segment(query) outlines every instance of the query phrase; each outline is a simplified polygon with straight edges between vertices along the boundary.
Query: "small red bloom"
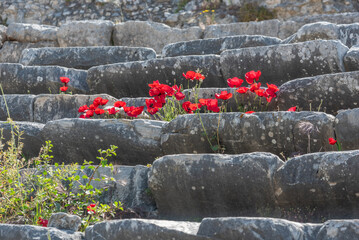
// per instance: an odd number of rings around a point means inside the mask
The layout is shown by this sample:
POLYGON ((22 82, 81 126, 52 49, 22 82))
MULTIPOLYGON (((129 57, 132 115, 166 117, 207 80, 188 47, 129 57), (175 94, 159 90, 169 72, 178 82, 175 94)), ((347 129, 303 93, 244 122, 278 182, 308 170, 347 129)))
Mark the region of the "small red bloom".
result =
POLYGON ((228 86, 232 88, 236 87, 237 88, 241 86, 244 81, 245 80, 240 79, 236 77, 232 78, 227 79, 228 86))
POLYGON ((80 118, 86 118, 86 116, 87 115, 84 114, 80 115, 80 118))
POLYGON ((109 100, 105 99, 102 99, 101 101, 101 105, 106 105, 107 104, 109 100))
POLYGON ((127 106, 126 105, 126 103, 122 101, 117 101, 114 103, 114 107, 118 107, 119 108, 127 106))
POLYGON ((68 88, 67 86, 62 86, 64 87, 60 87, 60 91, 65 92, 69 89, 68 88))
POLYGON ((187 72, 185 75, 183 72, 183 76, 187 79, 192 81, 195 80, 203 81, 205 78, 202 74, 192 71, 187 71, 187 72))
POLYGON ((329 138, 328 140, 330 145, 333 145, 337 143, 337 141, 333 138, 329 138))
POLYGON ((44 226, 42 227, 47 227, 48 225, 48 220, 42 219, 40 216, 37 223, 38 224, 44 226))
POLYGON ((232 93, 228 93, 227 91, 222 91, 221 94, 217 94, 216 92, 215 97, 218 99, 227 100, 231 98, 232 98, 233 93, 232 95, 232 93))
POLYGON ((159 109, 156 107, 152 108, 147 108, 148 114, 149 112, 152 116, 153 115, 158 112, 159 109))
POLYGON ((264 91, 266 90, 263 89, 259 89, 254 91, 259 97, 269 97, 268 93, 264 91))
POLYGON ((266 91, 267 92, 269 96, 274 97, 276 97, 276 92, 280 91, 279 90, 277 86, 273 84, 268 84, 267 82, 267 87, 268 87, 266 91))
POLYGON ((108 111, 109 114, 112 115, 116 114, 116 113, 120 111, 115 109, 117 108, 113 107, 111 108, 109 108, 108 111))
POLYGON ((84 112, 84 111, 89 109, 87 105, 82 105, 84 106, 79 107, 78 112, 84 112))
POLYGON ((147 85, 151 88, 155 88, 160 86, 159 80, 156 80, 155 82, 154 80, 152 84, 149 84, 147 85))
POLYGON ((136 107, 133 106, 129 107, 124 107, 124 110, 128 116, 132 117, 136 117, 142 113, 144 108, 144 106, 136 107))
POLYGON ((235 91, 239 93, 242 94, 243 94, 247 92, 248 90, 248 88, 246 87, 241 87, 235 91))
POLYGON ((286 111, 295 112, 296 110, 296 106, 290 108, 286 111))
POLYGON ((249 90, 252 92, 254 92, 259 89, 260 89, 261 83, 253 83, 250 88, 249 90))
POLYGON ((187 101, 182 104, 182 108, 188 113, 192 114, 193 112, 194 111, 200 108, 201 108, 201 104, 193 104, 189 101, 187 101))
POLYGON ((251 114, 256 112, 253 111, 249 111, 245 112, 247 114, 251 114))
POLYGON ((97 104, 96 106, 93 104, 92 104, 89 106, 89 110, 95 110, 97 108, 97 104))
POLYGON ((65 84, 66 87, 67 83, 71 80, 67 77, 60 77, 60 81, 65 84))
POLYGON ((88 110, 85 115, 87 119, 88 118, 89 118, 93 116, 94 115, 94 111, 92 110, 88 110))
POLYGON ((219 112, 220 110, 220 108, 218 106, 218 100, 216 99, 199 99, 200 104, 207 107, 207 110, 215 112, 219 112))
POLYGON ((245 74, 245 78, 248 84, 251 84, 249 85, 253 84, 254 80, 258 81, 260 76, 261 76, 261 72, 260 71, 254 72, 256 71, 251 71, 249 72, 248 72, 245 74))
POLYGON ((92 209, 96 207, 96 204, 89 204, 91 205, 87 206, 87 212, 90 213, 96 213, 94 209, 92 209))
POLYGON ((184 99, 185 98, 185 94, 184 94, 181 92, 177 92, 175 95, 176 99, 179 101, 184 99))
POLYGON ((101 97, 98 97, 94 99, 93 103, 96 107, 100 105, 101 105, 102 99, 101 97))

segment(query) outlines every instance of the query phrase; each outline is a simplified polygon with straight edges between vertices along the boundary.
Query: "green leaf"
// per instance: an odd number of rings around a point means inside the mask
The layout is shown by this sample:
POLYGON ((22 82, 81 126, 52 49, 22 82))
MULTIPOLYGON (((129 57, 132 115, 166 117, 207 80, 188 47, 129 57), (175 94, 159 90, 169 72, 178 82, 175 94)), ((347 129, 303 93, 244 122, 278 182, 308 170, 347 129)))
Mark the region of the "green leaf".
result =
POLYGON ((78 176, 77 174, 74 178, 75 181, 78 181, 80 178, 79 174, 78 176))
POLYGON ((87 175, 83 175, 82 178, 83 179, 88 179, 88 176, 87 175))

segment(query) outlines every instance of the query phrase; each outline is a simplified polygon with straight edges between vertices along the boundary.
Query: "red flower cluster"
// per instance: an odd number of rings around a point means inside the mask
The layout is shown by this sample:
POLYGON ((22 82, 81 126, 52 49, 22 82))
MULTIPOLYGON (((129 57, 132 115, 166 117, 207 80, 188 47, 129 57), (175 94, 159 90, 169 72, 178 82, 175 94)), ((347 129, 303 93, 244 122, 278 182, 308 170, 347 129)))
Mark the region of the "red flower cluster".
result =
POLYGON ((206 78, 203 75, 197 72, 191 71, 187 71, 187 72, 185 75, 183 72, 183 76, 187 79, 192 81, 195 80, 203 81, 206 78))
POLYGON ((37 222, 37 224, 44 226, 42 227, 47 227, 48 225, 48 220, 42 219, 40 216, 37 222))
POLYGON ((70 79, 67 77, 60 77, 60 81, 65 85, 62 87, 60 87, 60 91, 63 92, 65 92, 65 94, 68 89, 67 84, 69 83, 70 79))
POLYGON ((91 204, 87 206, 87 212, 90 214, 95 214, 96 213, 94 209, 92 209, 96 207, 96 204, 91 204))

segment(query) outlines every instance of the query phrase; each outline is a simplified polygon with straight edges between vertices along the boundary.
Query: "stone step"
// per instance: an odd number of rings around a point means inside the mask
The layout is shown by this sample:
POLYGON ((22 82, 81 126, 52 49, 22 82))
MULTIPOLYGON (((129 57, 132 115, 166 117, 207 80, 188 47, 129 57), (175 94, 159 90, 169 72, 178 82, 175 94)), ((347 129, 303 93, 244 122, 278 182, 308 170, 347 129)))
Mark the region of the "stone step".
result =
POLYGON ((121 47, 109 46, 107 47, 77 47, 55 48, 34 48, 26 49, 23 51, 19 62, 24 65, 28 66, 41 65, 52 65, 80 69, 88 69, 94 66, 123 62, 139 61, 152 59, 156 58, 156 54, 154 50, 149 48, 131 47, 121 47))

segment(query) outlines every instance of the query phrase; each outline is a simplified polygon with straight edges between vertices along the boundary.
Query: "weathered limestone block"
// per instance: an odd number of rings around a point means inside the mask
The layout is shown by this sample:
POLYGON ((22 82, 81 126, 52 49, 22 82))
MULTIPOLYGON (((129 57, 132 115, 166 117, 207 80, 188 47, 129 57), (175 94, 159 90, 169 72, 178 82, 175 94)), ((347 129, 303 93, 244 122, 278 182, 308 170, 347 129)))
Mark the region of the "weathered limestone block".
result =
POLYGON ((69 89, 68 91, 72 91, 74 93, 83 93, 89 90, 86 80, 87 75, 87 71, 83 70, 79 70, 55 66, 24 66, 20 64, 8 63, 2 63, 0 66, 0 81, 6 94, 28 94, 55 93, 59 93, 59 88, 64 85, 59 78, 65 76, 70 78, 70 82, 68 83, 69 89))
MULTIPOLYGON (((7 106, 9 109, 10 116, 12 120, 17 121, 33 121, 33 103, 35 96, 35 95, 13 94, 5 94, 5 98, 6 100, 7 106)), ((8 115, 5 102, 3 97, 1 97, 0 100, 0 120, 2 121, 6 121, 9 116, 8 115)))
POLYGON ((221 69, 225 79, 235 77, 243 78, 246 72, 253 70, 259 70, 263 73, 260 79, 261 84, 267 83, 282 84, 290 80, 297 78, 345 71, 343 60, 344 56, 349 49, 340 42, 335 40, 318 40, 300 43, 258 47, 252 48, 244 48, 236 50, 230 50, 224 51, 221 55, 221 69))
POLYGON ((60 47, 83 46, 108 46, 112 45, 111 40, 112 32, 114 28, 114 23, 110 21, 104 20, 85 20, 83 21, 74 21, 68 22, 64 24, 58 29, 57 33, 57 37, 60 47))
POLYGON ((129 219, 127 220, 119 220, 96 223, 96 224, 87 228, 85 232, 86 240, 95 240, 99 239, 114 240, 120 239, 125 240, 144 239, 149 240, 167 240, 171 239, 192 240, 199 240, 210 239, 205 237, 196 236, 200 223, 174 221, 158 220, 136 219, 129 219))
POLYGON ((152 59, 156 58, 156 54, 154 50, 147 48, 123 47, 71 47, 67 48, 51 48, 29 49, 25 49, 22 54, 20 61, 21 64, 26 65, 53 65, 81 69, 88 69, 94 66, 123 62, 138 61, 152 59))
POLYGON ((106 94, 90 95, 81 95, 55 94, 42 94, 37 96, 36 96, 33 102, 33 118, 35 122, 45 123, 49 121, 66 118, 77 118, 81 115, 78 111, 80 106, 92 104, 94 99, 97 97, 101 97, 110 101, 105 106, 111 106, 117 99, 110 96, 106 94))
POLYGON ((57 47, 58 45, 56 42, 52 41, 45 41, 33 43, 23 42, 18 42, 14 41, 10 42, 11 41, 6 41, 0 50, 0 63, 18 63, 20 59, 23 50, 28 48, 32 48, 53 47, 57 47))
POLYGON ((359 168, 359 151, 348 151, 345 152, 314 153, 296 157, 289 160, 278 170, 274 176, 276 194, 276 198, 279 206, 283 208, 305 208, 312 209, 321 216, 336 218, 358 218, 359 214, 358 207, 359 200, 358 195, 359 189, 358 185, 359 177, 357 173, 359 168))
POLYGON ((113 35, 114 45, 122 46, 143 47, 149 47, 154 49, 157 53, 161 53, 163 47, 170 43, 200 39, 202 34, 202 30, 198 27, 193 27, 185 29, 172 28, 164 24, 160 23, 144 21, 127 21, 127 22, 116 24, 115 26, 113 35))
POLYGON ((350 48, 351 47, 355 45, 359 45, 359 23, 353 23, 355 24, 339 25, 339 31, 340 39, 344 44, 350 48))
MULTIPOLYGON (((40 149, 45 142, 44 142, 42 137, 41 136, 41 132, 44 127, 44 124, 39 123, 27 122, 15 122, 17 128, 13 128, 15 132, 15 133, 22 132, 21 138, 22 138, 21 142, 24 144, 22 153, 27 157, 34 157, 38 156, 40 149)), ((4 137, 3 143, 7 142, 7 141, 11 140, 12 135, 11 130, 11 124, 8 123, 3 121, 0 121, 0 129, 3 129, 3 133, 4 137)), ((15 137, 17 140, 16 136, 15 137)))
POLYGON ((333 74, 329 74, 312 77, 297 79, 287 82, 280 86, 278 94, 275 100, 280 110, 284 111, 296 105, 300 110, 323 111, 330 114, 336 115, 340 109, 354 108, 359 106, 359 90, 357 86, 359 85, 359 71, 349 72, 333 74))
POLYGON ((261 35, 274 37, 278 37, 280 21, 276 19, 275 20, 271 20, 256 22, 243 22, 228 24, 223 24, 211 25, 206 28, 204 32, 204 38, 216 38, 228 36, 241 35, 261 35))
MULTIPOLYGON (((106 93, 118 98, 129 97, 145 97, 149 96, 149 88, 148 84, 157 80, 161 83, 173 85, 174 83, 178 84, 182 84, 187 87, 187 81, 181 74, 198 69, 204 70, 201 73, 206 77, 201 86, 204 87, 219 87, 226 86, 226 82, 223 80, 219 64, 219 55, 205 55, 203 56, 182 56, 170 58, 157 59, 145 61, 134 62, 113 64, 109 65, 94 67, 88 70, 88 76, 87 80, 92 93, 106 93)), ((195 82, 191 82, 190 86, 194 86, 195 82)))
POLYGON ((234 36, 221 38, 196 40, 184 42, 180 42, 169 44, 164 47, 162 51, 162 56, 166 57, 170 57, 184 55, 194 55, 215 54, 219 54, 224 50, 241 48, 272 45, 278 44, 282 41, 278 38, 255 35, 244 35, 242 36, 234 36))
POLYGON ((163 155, 160 144, 160 133, 164 122, 138 119, 137 120, 115 119, 63 119, 47 122, 42 132, 43 139, 51 140, 54 146, 53 153, 55 162, 61 162, 69 163, 74 162, 82 163, 85 158, 88 161, 92 161, 96 164, 100 161, 95 157, 98 156, 98 149, 107 149, 112 145, 118 145, 117 156, 108 160, 115 164, 131 165, 140 164, 145 164, 152 163, 155 158, 163 155))
POLYGON ((208 141, 211 141, 212 146, 216 146, 219 142, 225 153, 232 154, 246 153, 260 151, 268 152, 280 155, 290 156, 299 152, 302 153, 334 150, 335 148, 328 144, 328 138, 334 135, 333 127, 334 117, 325 113, 311 112, 259 112, 254 114, 232 113, 224 113, 220 115, 220 120, 218 125, 218 120, 219 114, 201 114, 201 119, 206 130, 207 138, 205 134, 200 120, 197 115, 181 115, 164 126, 161 138, 161 144, 165 155, 183 153, 212 153, 213 151, 208 141))
POLYGON ((48 223, 48 227, 51 227, 59 229, 74 231, 74 232, 78 230, 81 225, 81 219, 80 217, 76 215, 71 215, 63 212, 59 212, 57 213, 53 213, 50 218, 48 223))
POLYGON ((321 228, 317 236, 316 240, 337 240, 335 239, 348 240, 355 239, 359 238, 359 232, 358 234, 359 224, 359 220, 355 219, 351 220, 330 220, 325 222, 321 228))
POLYGON ((0 25, 0 49, 4 41, 5 42, 7 40, 6 31, 7 31, 7 27, 3 25, 0 25))
POLYGON ((354 109, 344 111, 340 111, 338 115, 336 116, 335 125, 335 132, 338 140, 341 144, 343 150, 350 150, 359 149, 359 120, 358 122, 359 116, 359 107, 354 109))
POLYGON ((6 32, 7 36, 10 41, 29 42, 52 41, 56 42, 57 38, 56 34, 58 29, 58 27, 46 25, 31 24, 21 23, 11 23, 8 27, 6 32))
POLYGON ((277 156, 267 153, 250 153, 239 155, 201 154, 191 154, 173 155, 165 156, 155 161, 149 174, 149 186, 151 191, 154 196, 158 210, 160 216, 174 218, 197 218, 217 216, 259 215, 261 210, 265 209, 269 210, 273 209, 275 205, 274 190, 272 183, 272 177, 276 170, 284 164, 277 156))
POLYGON ((290 18, 291 21, 303 23, 303 25, 308 23, 321 22, 319 21, 324 22, 322 21, 338 24, 351 24, 355 22, 359 22, 359 13, 357 12, 346 12, 342 13, 326 14, 313 15, 299 16, 290 18))
POLYGON ((208 236, 212 239, 224 239, 228 240, 247 239, 259 240, 264 239, 298 239, 315 240, 321 224, 305 224, 288 221, 283 219, 267 218, 233 217, 229 217, 227 218, 207 218, 203 219, 199 228, 198 235, 208 236))
POLYGON ((359 45, 354 45, 356 46, 351 47, 347 53, 344 58, 344 62, 346 70, 349 71, 355 71, 359 70, 359 45))
POLYGON ((0 224, 0 240, 31 240, 35 239, 44 240, 48 240, 49 238, 53 240, 84 240, 85 238, 84 234, 80 232, 67 231, 59 230, 55 228, 45 228, 41 226, 23 225, 0 224))

